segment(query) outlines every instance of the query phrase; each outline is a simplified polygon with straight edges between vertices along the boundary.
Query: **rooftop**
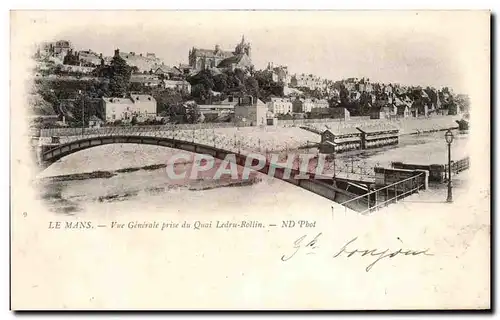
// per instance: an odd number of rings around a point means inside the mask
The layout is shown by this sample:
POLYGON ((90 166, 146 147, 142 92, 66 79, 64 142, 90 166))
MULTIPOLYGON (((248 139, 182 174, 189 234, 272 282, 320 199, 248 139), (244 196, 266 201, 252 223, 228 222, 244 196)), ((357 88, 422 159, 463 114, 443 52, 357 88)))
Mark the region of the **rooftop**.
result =
POLYGON ((101 98, 106 102, 110 103, 119 104, 129 104, 132 102, 130 98, 126 98, 106 97, 101 98))
POLYGON ((142 102, 155 102, 156 100, 151 95, 139 94, 132 94, 130 95, 132 99, 135 103, 142 102))
POLYGON ((233 56, 233 53, 230 51, 226 51, 220 50, 216 51, 213 49, 204 49, 194 48, 193 53, 194 54, 198 56, 205 57, 211 57, 209 58, 218 57, 229 57, 233 56))
POLYGON ((340 126, 336 128, 334 127, 335 128, 326 129, 328 130, 332 133, 337 136, 340 135, 361 134, 360 133, 355 127, 340 127, 340 126))
POLYGON ((218 67, 229 67, 233 64, 238 63, 240 62, 244 55, 245 54, 239 54, 227 58, 222 61, 218 64, 218 67))
POLYGON ((272 102, 290 102, 290 99, 288 98, 274 97, 272 97, 270 98, 272 102))
POLYGON ((128 104, 132 103, 149 102, 156 102, 156 100, 151 95, 139 94, 130 94, 130 98, 109 97, 103 97, 102 99, 106 102, 116 104, 128 104))

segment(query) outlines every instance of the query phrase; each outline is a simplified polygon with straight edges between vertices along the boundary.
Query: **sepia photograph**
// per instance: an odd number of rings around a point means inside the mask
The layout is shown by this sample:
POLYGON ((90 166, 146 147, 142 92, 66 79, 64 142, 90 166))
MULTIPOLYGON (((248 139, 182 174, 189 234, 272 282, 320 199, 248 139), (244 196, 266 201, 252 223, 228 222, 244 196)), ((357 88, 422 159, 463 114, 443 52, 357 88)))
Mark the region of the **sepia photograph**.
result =
POLYGON ((278 11, 168 11, 156 10, 34 11, 12 10, 10 16, 11 310, 487 310, 491 309, 490 114, 490 11, 278 11))

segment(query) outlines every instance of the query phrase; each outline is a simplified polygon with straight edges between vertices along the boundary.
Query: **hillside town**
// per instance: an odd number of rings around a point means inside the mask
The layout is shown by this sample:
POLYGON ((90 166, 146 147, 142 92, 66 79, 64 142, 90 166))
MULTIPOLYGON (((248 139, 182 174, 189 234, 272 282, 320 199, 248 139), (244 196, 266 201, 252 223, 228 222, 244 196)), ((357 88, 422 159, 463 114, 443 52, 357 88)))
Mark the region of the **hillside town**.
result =
POLYGON ((224 123, 247 126, 274 125, 283 120, 308 119, 348 119, 352 116, 361 116, 373 119, 391 119, 429 117, 433 115, 468 115, 470 100, 466 94, 458 94, 448 87, 438 88, 373 82, 368 78, 325 79, 312 74, 296 73, 292 74, 287 66, 271 62, 263 69, 257 70, 252 61, 252 46, 243 35, 234 48, 222 48, 216 43, 213 48, 192 47, 187 53, 187 59, 175 65, 168 65, 154 53, 126 52, 117 47, 112 57, 89 49, 75 48, 70 41, 62 40, 38 44, 34 54, 36 65, 34 72, 34 83, 29 96, 29 106, 37 127, 84 127, 123 126, 147 124, 224 123))

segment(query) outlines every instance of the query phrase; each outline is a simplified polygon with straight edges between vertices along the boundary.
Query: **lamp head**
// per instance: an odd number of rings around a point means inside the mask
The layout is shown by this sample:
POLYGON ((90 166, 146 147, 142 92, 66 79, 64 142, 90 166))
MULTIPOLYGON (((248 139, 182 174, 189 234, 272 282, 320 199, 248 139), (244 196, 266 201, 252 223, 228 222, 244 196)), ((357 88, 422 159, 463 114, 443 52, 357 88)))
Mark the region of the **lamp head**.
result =
POLYGON ((451 144, 453 141, 454 140, 454 136, 452 132, 450 131, 452 130, 448 130, 445 135, 445 139, 448 144, 451 144))

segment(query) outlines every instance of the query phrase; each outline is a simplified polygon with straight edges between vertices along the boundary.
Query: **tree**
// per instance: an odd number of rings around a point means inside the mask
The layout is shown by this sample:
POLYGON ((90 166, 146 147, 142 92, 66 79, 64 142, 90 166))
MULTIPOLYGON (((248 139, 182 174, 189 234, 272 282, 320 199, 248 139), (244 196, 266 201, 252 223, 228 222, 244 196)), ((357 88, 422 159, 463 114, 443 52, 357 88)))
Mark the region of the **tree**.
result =
POLYGON ((109 80, 109 89, 111 96, 120 97, 127 95, 130 79, 131 73, 131 69, 127 64, 125 60, 118 55, 115 55, 113 58, 109 67, 109 74, 108 72, 109 80))
POLYGON ((191 95, 196 98, 200 101, 206 101, 210 96, 210 94, 208 90, 204 85, 200 83, 200 84, 193 85, 191 89, 191 95))
POLYGON ((257 81, 259 93, 259 98, 264 101, 268 101, 271 96, 283 97, 284 93, 284 85, 273 81, 269 73, 264 71, 255 71, 253 76, 257 81))
POLYGON ((428 87, 423 91, 425 91, 429 98, 431 103, 435 105, 437 105, 438 96, 437 95, 436 91, 429 87, 428 87))
POLYGON ((135 116, 133 116, 131 120, 131 125, 136 125, 137 123, 137 117, 135 116))
POLYGON ((93 99, 87 94, 83 94, 77 98, 73 106, 69 105, 63 113, 68 116, 67 117, 68 122, 73 126, 82 127, 82 120, 84 126, 88 126, 89 121, 90 117, 95 116, 102 119, 105 117, 104 111, 101 104, 93 99), (82 119, 82 110, 83 114, 84 118, 82 119))
POLYGON ((227 90, 228 86, 228 75, 224 73, 221 73, 221 74, 214 77, 213 79, 214 87, 214 91, 220 92, 224 92, 227 90))
POLYGON ((151 88, 147 86, 145 86, 141 83, 137 82, 132 82, 131 84, 130 82, 129 88, 130 92, 142 92, 140 93, 150 94, 151 92, 151 88))
POLYGON ((254 97, 258 97, 259 93, 259 85, 256 79, 252 77, 247 77, 244 82, 245 88, 245 92, 250 95, 254 97))
POLYGON ((470 108, 470 98, 468 95, 464 94, 460 94, 456 96, 455 100, 458 106, 462 111, 469 112, 470 108))
POLYGON ((349 92, 344 85, 341 85, 339 95, 340 100, 342 105, 348 104, 349 100, 349 92))
POLYGON ((234 70, 234 74, 240 83, 244 83, 246 74, 245 73, 242 69, 240 69, 238 68, 234 70))
POLYGON ((152 93, 153 96, 157 102, 157 113, 167 115, 174 115, 178 114, 178 109, 177 111, 175 107, 182 104, 183 98, 181 94, 174 90, 170 89, 163 90, 159 90, 152 93))
POLYGON ((359 102, 359 106, 360 110, 359 109, 360 114, 364 115, 368 115, 370 112, 370 108, 372 100, 370 94, 366 92, 363 92, 361 95, 359 102))
POLYGON ((198 105, 195 102, 191 101, 184 104, 184 107, 186 111, 186 121, 189 123, 196 123, 203 122, 204 118, 204 117, 200 110, 198 105))
POLYGON ((204 86, 205 90, 212 90, 214 87, 214 83, 213 76, 210 70, 206 69, 201 71, 195 75, 187 79, 188 82, 192 85, 200 84, 204 86))

